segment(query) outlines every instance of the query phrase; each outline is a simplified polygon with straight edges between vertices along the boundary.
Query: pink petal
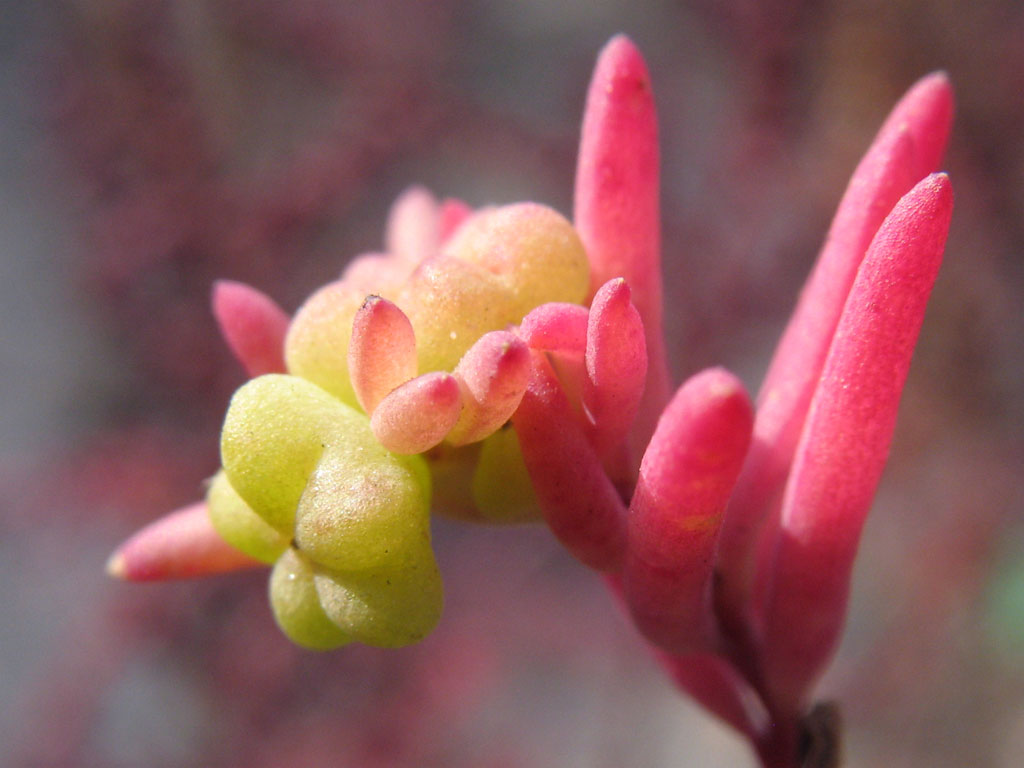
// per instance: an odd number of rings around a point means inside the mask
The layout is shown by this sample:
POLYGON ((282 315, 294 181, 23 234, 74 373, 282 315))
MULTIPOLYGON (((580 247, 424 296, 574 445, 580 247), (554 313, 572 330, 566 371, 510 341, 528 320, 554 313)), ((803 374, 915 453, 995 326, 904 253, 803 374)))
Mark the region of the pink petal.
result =
POLYGON ((284 358, 284 341, 290 318, 273 300, 258 290, 240 282, 220 280, 214 284, 212 299, 213 312, 225 341, 251 377, 269 373, 283 373, 286 369, 284 358))
POLYGON ((348 351, 348 365, 350 378, 356 397, 366 413, 372 414, 382 399, 395 388, 417 376, 417 356, 414 330, 407 316, 394 303, 375 295, 367 297, 353 319, 352 334, 348 351))
POLYGON ((448 436, 448 441, 457 446, 479 441, 491 434, 509 420, 521 401, 526 388, 530 369, 530 355, 526 343, 508 331, 496 331, 485 334, 467 351, 452 373, 461 385, 463 410, 457 424, 448 436))
POLYGON ((585 352, 589 311, 584 307, 573 304, 552 302, 544 304, 534 309, 524 317, 518 331, 519 335, 531 348, 546 351, 566 352, 581 355, 585 352))
POLYGON ((720 546, 721 590, 720 602, 730 623, 742 624, 748 605, 756 558, 755 552, 763 523, 777 507, 809 405, 841 313, 858 268, 876 231, 893 206, 925 174, 935 169, 949 133, 952 104, 948 83, 942 75, 932 75, 916 84, 895 107, 853 175, 837 211, 822 252, 804 288, 797 307, 778 346, 758 397, 753 446, 730 506, 720 546))
POLYGON ((381 401, 371 416, 370 427, 380 443, 390 451, 400 454, 415 454, 424 452, 441 442, 458 420, 461 408, 461 396, 458 382, 452 374, 445 372, 431 372, 408 381, 391 392, 381 401))
MULTIPOLYGON (((614 449, 624 447, 644 391, 647 368, 647 358, 643 325, 639 313, 630 300, 631 292, 625 280, 618 278, 609 281, 599 289, 594 298, 589 314, 585 360, 587 375, 584 380, 583 401, 592 423, 591 441, 607 465, 614 449)), ((612 472, 613 476, 627 478, 636 470, 627 450, 624 454, 625 465, 612 472)))
POLYGON ((443 245, 454 233, 460 227, 462 223, 472 215, 473 211, 469 205, 458 199, 449 198, 442 202, 439 215, 438 232, 439 244, 443 245))
POLYGON ((649 362, 649 381, 637 427, 638 436, 644 445, 670 392, 662 329, 662 286, 660 270, 659 159, 656 113, 649 74, 640 53, 629 39, 619 34, 608 43, 599 55, 587 97, 576 176, 574 222, 586 248, 592 268, 592 293, 609 280, 623 276, 632 288, 634 301, 644 324, 649 362))
POLYGON ((768 683, 781 702, 798 703, 833 651, 844 621, 851 572, 861 530, 886 460, 902 390, 930 291, 940 265, 952 210, 952 190, 947 176, 938 173, 923 180, 897 204, 878 232, 859 271, 839 323, 801 438, 783 501, 780 531, 776 532, 772 573, 764 575, 767 594, 764 610, 763 662, 768 683))
POLYGON ((423 187, 413 186, 404 191, 394 202, 390 211, 385 238, 386 250, 400 261, 415 264, 437 252, 439 243, 439 234, 438 230, 439 212, 437 201, 431 193, 423 187))
POLYGON ((120 546, 108 560, 106 568, 110 576, 130 581, 156 581, 199 577, 266 565, 227 544, 212 527, 205 502, 199 502, 166 515, 138 531, 120 546))
POLYGON ((712 575, 716 544, 724 510, 749 446, 754 409, 740 381, 724 369, 714 368, 695 375, 680 388, 663 414, 642 461, 639 480, 628 514, 628 546, 624 574, 627 600, 638 628, 653 642, 675 653, 714 649, 717 639, 712 608, 712 575))
POLYGON ((542 353, 532 352, 531 377, 525 394, 512 420, 518 436, 524 459, 543 514, 555 535, 571 553, 588 566, 599 570, 614 571, 621 567, 625 546, 625 508, 615 488, 605 474, 600 462, 578 422, 550 366, 542 353))

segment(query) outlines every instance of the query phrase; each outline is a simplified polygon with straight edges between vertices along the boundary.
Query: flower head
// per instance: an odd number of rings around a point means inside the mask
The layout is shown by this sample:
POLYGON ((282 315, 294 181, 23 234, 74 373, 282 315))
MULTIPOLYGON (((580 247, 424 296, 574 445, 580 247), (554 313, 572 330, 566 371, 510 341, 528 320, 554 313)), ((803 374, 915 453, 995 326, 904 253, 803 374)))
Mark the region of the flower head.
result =
POLYGON ((737 378, 720 367, 697 373, 671 394, 662 338, 657 133, 652 85, 641 55, 625 37, 616 37, 599 57, 586 106, 577 174, 574 223, 536 202, 473 211, 413 187, 394 203, 383 252, 355 258, 340 279, 315 292, 290 320, 270 299, 248 287, 223 282, 214 291, 214 310, 227 341, 254 378, 234 394, 220 440, 223 468, 211 482, 206 502, 159 521, 124 544, 111 560, 110 571, 129 578, 188 576, 260 562, 272 563, 271 602, 279 624, 295 642, 319 649, 347 643, 402 645, 423 637, 439 619, 443 596, 428 531, 430 510, 465 519, 506 523, 543 517, 555 536, 584 564, 603 572, 677 683, 752 740, 766 765, 796 765, 809 734, 835 722, 809 706, 813 686, 839 640, 858 539, 887 455, 903 383, 944 247, 953 205, 949 179, 937 173, 953 114, 950 85, 942 74, 923 79, 897 106, 856 171, 755 404, 737 378))

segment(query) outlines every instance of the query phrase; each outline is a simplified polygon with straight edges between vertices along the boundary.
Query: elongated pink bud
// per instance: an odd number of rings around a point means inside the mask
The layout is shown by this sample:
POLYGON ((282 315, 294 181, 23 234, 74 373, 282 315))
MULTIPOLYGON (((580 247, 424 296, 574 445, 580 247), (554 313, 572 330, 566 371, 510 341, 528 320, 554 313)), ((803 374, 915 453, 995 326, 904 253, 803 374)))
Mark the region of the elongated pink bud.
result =
POLYGON ((378 440, 386 449, 399 454, 412 454, 421 453, 439 444, 457 422, 461 408, 461 397, 459 383, 452 374, 445 372, 430 372, 408 381, 392 391, 381 401, 371 416, 370 427, 378 440))
POLYGON ((532 352, 531 376, 526 392, 512 420, 518 436, 524 460, 542 511, 554 534, 573 555, 590 567, 605 571, 617 571, 621 566, 625 549, 625 508, 615 488, 605 474, 599 459, 588 441, 543 353, 532 352))
POLYGON ((954 102, 952 87, 945 72, 939 71, 922 78, 912 87, 891 112, 880 130, 880 135, 906 130, 911 136, 915 150, 915 164, 911 175, 915 182, 941 167, 953 120, 954 102))
POLYGON ((660 271, 659 156, 656 114, 650 78, 641 54, 627 37, 620 35, 613 38, 600 53, 587 95, 575 183, 574 222, 587 251, 591 265, 591 294, 610 279, 624 277, 633 291, 633 300, 643 320, 649 364, 649 380, 637 428, 638 441, 644 445, 670 392, 662 329, 662 283, 660 271))
POLYGON ((213 312, 226 343, 251 377, 269 373, 283 373, 286 369, 284 358, 284 341, 290 318, 272 299, 256 289, 241 282, 219 280, 214 285, 212 300, 213 312))
POLYGON ((530 353, 525 343, 511 332, 496 331, 485 334, 464 355, 453 372, 460 385, 462 393, 462 411, 457 423, 447 437, 449 442, 457 446, 479 441, 490 435, 509 420, 521 401, 527 385, 530 367, 530 353))
POLYGON ((574 304, 552 302, 540 305, 525 316, 519 328, 519 334, 530 348, 546 351, 561 352, 583 355, 586 349, 587 331, 589 311, 584 307, 574 304))
POLYGON ((464 221, 472 215, 473 211, 469 205, 458 199, 448 198, 442 202, 439 213, 438 234, 439 244, 443 245, 454 233, 464 221))
POLYGON ((662 416, 641 463, 639 481, 628 513, 628 544, 624 578, 628 604, 639 629, 655 644, 675 653, 714 649, 718 638, 712 608, 712 575, 716 544, 722 516, 748 449, 753 422, 753 408, 740 380, 722 368, 713 368, 693 376, 679 389, 662 416))
MULTIPOLYGON (((647 369, 647 358, 643 324, 638 311, 631 302, 631 290, 624 279, 616 278, 603 285, 595 295, 589 313, 585 359, 587 376, 584 381, 583 402, 591 421, 591 440, 599 455, 603 457, 607 466, 613 449, 624 447, 644 391, 647 369)), ((626 452, 624 457, 625 465, 609 472, 614 476, 627 476, 636 469, 626 452)))
POLYGON ((400 261, 415 264, 437 252, 439 240, 438 226, 439 214, 438 202, 426 188, 414 186, 405 190, 394 202, 389 213, 385 238, 386 250, 400 261))
POLYGON ((739 625, 748 609, 757 545, 764 521, 777 509, 803 424, 839 319, 858 268, 871 241, 886 215, 903 195, 939 162, 950 130, 952 99, 948 81, 941 75, 932 75, 917 83, 895 107, 853 175, 837 211, 824 247, 776 351, 759 393, 753 445, 730 507, 719 550, 721 575, 719 605, 727 622, 739 625))
POLYGON ((415 377, 417 372, 417 356, 414 330, 407 316, 394 303, 375 295, 367 297, 354 317, 348 356, 349 375, 356 397, 366 413, 372 414, 384 397, 398 386, 415 377))
POLYGON ((166 515, 138 531, 121 545, 107 561, 106 570, 110 576, 129 581, 156 581, 201 577, 264 565, 226 543, 212 526, 205 502, 199 502, 166 515))
POLYGON ((923 180, 897 204, 878 232, 859 271, 844 310, 803 431, 783 501, 780 530, 776 533, 771 571, 762 575, 767 590, 763 616, 763 664, 767 682, 775 698, 787 705, 797 705, 834 650, 844 620, 850 576, 861 530, 886 460, 900 397, 929 295, 941 261, 952 210, 952 190, 947 176, 938 173, 923 180))

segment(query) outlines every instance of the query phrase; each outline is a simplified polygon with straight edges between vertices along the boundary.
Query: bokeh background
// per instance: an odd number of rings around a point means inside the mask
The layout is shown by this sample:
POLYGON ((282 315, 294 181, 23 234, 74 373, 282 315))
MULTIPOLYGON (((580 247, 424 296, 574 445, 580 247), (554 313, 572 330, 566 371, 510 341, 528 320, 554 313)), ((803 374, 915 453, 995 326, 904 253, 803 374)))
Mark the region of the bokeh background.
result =
POLYGON ((755 390, 848 176, 889 108, 916 78, 940 67, 950 72, 959 100, 948 164, 957 194, 952 234, 907 388, 889 468, 866 530, 847 636, 821 691, 844 705, 848 766, 1018 766, 1024 763, 1024 506, 1022 498, 1024 403, 1024 5, 1014 0, 907 0, 473 1, 209 0, 165 2, 0 2, 0 764, 14 766, 469 766, 489 768, 749 766, 752 758, 735 736, 671 690, 596 578, 568 558, 542 529, 487 530, 437 522, 435 533, 449 601, 443 624, 424 644, 397 653, 356 647, 322 655, 297 651, 274 628, 265 599, 265 573, 240 574, 199 583, 136 586, 107 581, 102 569, 107 553, 133 529, 194 498, 215 466, 219 417, 244 374, 220 343, 207 305, 212 279, 250 281, 292 310, 354 254, 379 247, 388 203, 412 181, 477 204, 535 198, 569 212, 579 118, 593 58, 610 35, 624 30, 642 47, 652 71, 661 120, 667 325, 676 380, 712 363, 732 367, 755 390))

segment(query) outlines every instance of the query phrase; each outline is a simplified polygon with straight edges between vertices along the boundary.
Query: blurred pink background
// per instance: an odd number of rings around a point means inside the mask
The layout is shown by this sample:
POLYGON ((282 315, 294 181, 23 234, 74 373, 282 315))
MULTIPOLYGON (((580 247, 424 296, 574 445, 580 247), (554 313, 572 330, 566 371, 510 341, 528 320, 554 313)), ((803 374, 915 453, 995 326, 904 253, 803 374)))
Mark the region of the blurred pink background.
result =
POLYGON ((1018 2, 699 0, 688 2, 371 2, 205 0, 185 3, 103 0, 45 3, 0 3, 0 360, 3 394, 0 404, 0 764, 18 766, 474 766, 499 768, 745 766, 753 761, 739 740, 671 689, 597 580, 560 550, 542 528, 483 529, 438 522, 434 530, 448 597, 445 618, 426 643, 399 652, 356 648, 320 655, 294 649, 272 625, 262 571, 195 583, 139 586, 110 582, 102 572, 106 555, 128 532, 195 497, 216 466, 217 433, 227 398, 244 377, 219 340, 207 303, 213 278, 249 281, 291 309, 358 252, 379 247, 389 201, 413 181, 476 204, 534 198, 569 213, 579 118, 593 58, 612 33, 627 32, 644 51, 652 72, 661 121, 667 326, 676 381, 716 362, 734 369, 755 390, 850 172, 892 104, 919 75, 946 68, 957 90, 958 112, 947 164, 957 193, 953 230, 904 398, 892 459, 865 534, 847 636, 820 694, 843 703, 848 766, 1017 766, 1024 763, 1024 417, 1024 5, 1018 2))

